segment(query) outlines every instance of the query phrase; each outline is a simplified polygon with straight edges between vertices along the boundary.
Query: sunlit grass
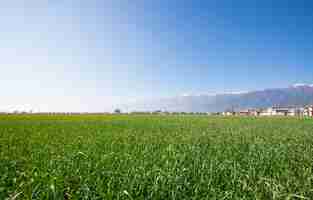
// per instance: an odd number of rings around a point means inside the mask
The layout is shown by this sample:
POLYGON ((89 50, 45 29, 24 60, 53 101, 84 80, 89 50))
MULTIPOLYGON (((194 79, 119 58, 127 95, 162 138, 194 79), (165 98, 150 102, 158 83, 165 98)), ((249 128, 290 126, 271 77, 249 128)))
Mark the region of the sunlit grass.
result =
POLYGON ((201 116, 128 116, 118 115, 96 116, 0 116, 0 199, 190 199, 313 199, 313 120, 292 118, 228 118, 201 116))

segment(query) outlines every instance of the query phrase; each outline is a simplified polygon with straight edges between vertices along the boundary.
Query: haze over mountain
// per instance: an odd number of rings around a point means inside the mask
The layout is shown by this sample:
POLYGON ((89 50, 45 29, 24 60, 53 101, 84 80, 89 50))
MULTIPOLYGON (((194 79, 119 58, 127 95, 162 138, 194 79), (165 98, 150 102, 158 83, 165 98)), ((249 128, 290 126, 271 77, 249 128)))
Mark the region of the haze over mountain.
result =
POLYGON ((183 95, 170 98, 155 99, 153 100, 138 102, 134 105, 130 105, 131 110, 144 111, 163 110, 185 112, 219 112, 228 109, 232 109, 261 108, 273 106, 301 106, 313 103, 313 85, 305 84, 296 84, 286 88, 281 88, 267 89, 258 91, 242 92, 235 92, 219 94, 215 94, 183 95))

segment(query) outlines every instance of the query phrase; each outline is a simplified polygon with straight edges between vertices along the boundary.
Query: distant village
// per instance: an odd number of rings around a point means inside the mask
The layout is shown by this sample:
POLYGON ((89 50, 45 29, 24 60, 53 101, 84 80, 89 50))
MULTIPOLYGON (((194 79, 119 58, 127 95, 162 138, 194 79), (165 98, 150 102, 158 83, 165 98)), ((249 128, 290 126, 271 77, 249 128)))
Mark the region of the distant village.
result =
POLYGON ((300 107, 288 106, 284 107, 276 106, 265 108, 256 109, 256 108, 237 110, 233 108, 231 109, 227 109, 223 112, 171 112, 164 110, 158 110, 150 112, 146 111, 141 111, 123 112, 119 109, 116 109, 112 112, 99 112, 95 113, 83 112, 42 112, 22 111, 4 112, 0 112, 1 115, 5 114, 9 115, 14 114, 34 114, 57 115, 96 115, 119 114, 127 114, 132 115, 130 114, 138 115, 142 114, 161 115, 200 115, 223 116, 256 116, 254 117, 261 116, 278 116, 301 117, 313 117, 313 105, 309 105, 307 106, 300 107))
POLYGON ((301 107, 278 107, 280 106, 258 109, 247 109, 236 111, 231 110, 227 110, 219 114, 226 116, 274 116, 286 116, 305 117, 303 116, 313 117, 313 105, 309 106, 301 107))
POLYGON ((313 117, 313 105, 308 105, 310 106, 296 107, 291 106, 283 107, 277 106, 265 108, 255 109, 257 108, 251 109, 236 110, 234 109, 228 109, 223 112, 187 112, 189 113, 183 112, 171 112, 159 110, 152 112, 132 112, 127 114, 190 114, 203 115, 224 116, 280 116, 301 117, 313 117))

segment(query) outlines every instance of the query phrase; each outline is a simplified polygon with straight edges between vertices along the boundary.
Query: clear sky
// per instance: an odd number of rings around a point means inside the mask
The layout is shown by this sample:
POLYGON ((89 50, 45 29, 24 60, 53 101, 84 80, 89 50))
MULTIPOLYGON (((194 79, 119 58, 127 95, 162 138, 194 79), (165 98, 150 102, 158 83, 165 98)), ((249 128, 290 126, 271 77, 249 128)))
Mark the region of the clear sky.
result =
POLYGON ((20 109, 40 111, 110 111, 116 104, 125 103, 136 99, 166 97, 189 93, 218 93, 228 91, 247 91, 268 88, 286 87, 295 83, 313 84, 313 3, 309 1, 259 0, 218 1, 196 0, 189 1, 175 0, 161 0, 157 1, 147 0, 130 1, 124 0, 91 0, 87 1, 71 0, 11 0, 1 2, 0 11, 0 111, 20 109))

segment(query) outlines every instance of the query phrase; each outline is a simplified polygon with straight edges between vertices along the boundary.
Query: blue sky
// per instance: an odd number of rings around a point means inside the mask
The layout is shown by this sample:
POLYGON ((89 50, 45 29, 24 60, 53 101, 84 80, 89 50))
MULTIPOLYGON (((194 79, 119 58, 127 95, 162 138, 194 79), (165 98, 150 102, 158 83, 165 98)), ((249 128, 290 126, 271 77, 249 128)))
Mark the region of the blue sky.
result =
POLYGON ((306 1, 251 1, 247 0, 231 1, 202 1, 198 0, 190 1, 167 0, 153 1, 100 0, 78 1, 13 0, 0 3, 0 54, 0 88, 1 92, 0 111, 18 109, 48 111, 110 111, 116 104, 125 103, 139 99, 173 96, 188 93, 219 93, 233 91, 247 91, 268 88, 286 87, 295 83, 313 83, 313 3, 306 1))

